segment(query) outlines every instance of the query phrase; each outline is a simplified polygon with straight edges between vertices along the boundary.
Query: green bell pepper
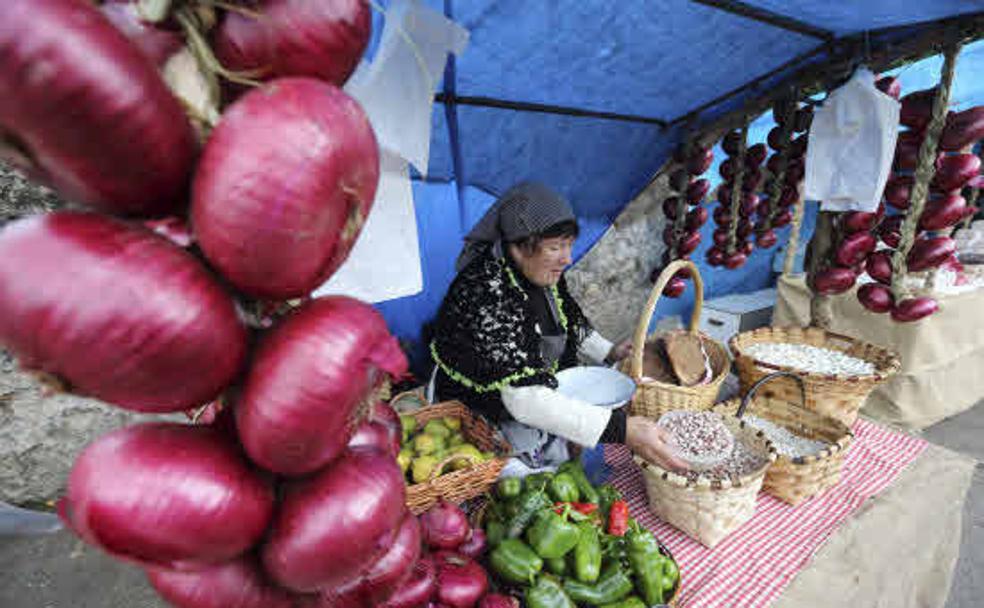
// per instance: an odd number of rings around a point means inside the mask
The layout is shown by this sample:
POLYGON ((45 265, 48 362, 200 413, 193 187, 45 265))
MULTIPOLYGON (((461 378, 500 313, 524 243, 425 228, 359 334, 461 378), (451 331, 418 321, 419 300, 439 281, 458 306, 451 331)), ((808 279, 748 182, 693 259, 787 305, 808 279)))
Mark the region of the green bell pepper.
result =
POLYGON ((525 596, 525 603, 527 608, 576 608, 575 604, 565 592, 562 586, 554 578, 547 576, 541 576, 534 587, 527 589, 525 596))
POLYGON ((550 472, 542 472, 525 477, 525 484, 528 491, 545 490, 554 475, 550 472))
POLYGON ((508 499, 517 497, 523 492, 523 482, 521 478, 515 477, 508 477, 500 480, 497 484, 497 493, 501 498, 508 499))
POLYGON ((543 569, 543 561, 533 550, 520 540, 516 539, 505 539, 492 551, 489 558, 492 571, 506 581, 519 584, 532 584, 534 577, 543 569))
POLYGON ((506 537, 506 526, 501 521, 491 520, 486 523, 485 527, 486 539, 489 546, 494 547, 498 546, 506 537))
POLYGON ((552 506, 553 505, 542 490, 529 490, 524 494, 515 502, 515 514, 510 520, 507 527, 507 536, 510 538, 517 538, 521 536, 538 513, 552 506))
POLYGON ((634 595, 618 602, 606 604, 599 608, 648 608, 646 604, 640 599, 634 595))
POLYGON ((564 576, 567 571, 567 560, 563 557, 558 558, 550 558, 544 560, 546 570, 552 574, 559 576, 564 576))
POLYGON ((631 579, 617 562, 609 565, 597 583, 591 585, 568 579, 564 583, 564 589, 575 602, 598 606, 619 601, 631 594, 633 590, 633 584, 631 579))
POLYGON ((626 540, 628 560, 636 581, 636 590, 647 605, 664 603, 663 563, 665 559, 660 551, 655 536, 649 531, 642 528, 637 522, 633 523, 626 535, 626 540))
POLYGON ((551 497, 558 502, 579 502, 580 494, 577 485, 572 476, 566 473, 561 473, 554 476, 548 486, 551 497))
POLYGON ((679 570, 677 564, 671 559, 664 556, 663 567, 663 585, 664 595, 669 595, 671 590, 675 587, 679 579, 679 570))
POLYGON ((597 491, 588 479, 582 465, 578 462, 573 460, 564 463, 558 467, 558 473, 565 473, 571 476, 574 480, 579 490, 581 502, 598 504, 599 500, 599 495, 597 491))
POLYGON ((526 537, 530 545, 539 556, 546 559, 563 557, 578 544, 580 533, 577 525, 569 521, 567 516, 568 506, 562 515, 552 511, 542 512, 531 527, 527 530, 526 537))
POLYGON ((595 583, 600 574, 602 559, 602 549, 598 530, 592 523, 586 522, 578 525, 579 533, 579 540, 573 551, 573 569, 577 580, 583 583, 595 583))

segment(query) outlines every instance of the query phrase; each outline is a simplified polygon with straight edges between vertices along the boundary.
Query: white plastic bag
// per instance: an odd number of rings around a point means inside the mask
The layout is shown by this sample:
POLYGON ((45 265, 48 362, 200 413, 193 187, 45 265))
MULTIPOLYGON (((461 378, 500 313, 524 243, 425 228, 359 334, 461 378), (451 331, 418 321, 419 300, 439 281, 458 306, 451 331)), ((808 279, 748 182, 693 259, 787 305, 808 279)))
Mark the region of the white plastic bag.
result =
POLYGON ((860 68, 846 84, 831 93, 814 117, 810 132, 806 160, 805 199, 822 201, 821 210, 826 211, 855 211, 874 212, 877 208, 890 172, 898 134, 900 103, 876 88, 874 74, 866 68, 860 68))
POLYGON ((461 54, 468 42, 468 31, 439 13, 412 0, 396 0, 387 11, 380 46, 371 64, 363 63, 345 85, 345 91, 361 103, 367 114, 382 147, 409 161, 423 175, 427 174, 434 93, 442 77, 448 53, 461 54))

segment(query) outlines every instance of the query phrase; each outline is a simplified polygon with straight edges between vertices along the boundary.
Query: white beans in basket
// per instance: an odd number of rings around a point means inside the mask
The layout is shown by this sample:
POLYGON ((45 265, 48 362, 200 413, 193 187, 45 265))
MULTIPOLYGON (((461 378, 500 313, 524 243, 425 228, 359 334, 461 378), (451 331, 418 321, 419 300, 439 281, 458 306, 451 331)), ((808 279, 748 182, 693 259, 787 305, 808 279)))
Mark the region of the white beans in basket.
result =
POLYGON ((743 419, 747 424, 763 432, 772 443, 779 455, 793 458, 817 454, 829 446, 827 442, 809 439, 795 434, 782 426, 750 414, 746 414, 743 419))
POLYGON ((789 367, 806 372, 822 374, 854 376, 874 374, 876 368, 873 364, 839 351, 802 344, 780 343, 768 343, 764 342, 749 345, 743 349, 746 354, 762 362, 772 365, 789 367))

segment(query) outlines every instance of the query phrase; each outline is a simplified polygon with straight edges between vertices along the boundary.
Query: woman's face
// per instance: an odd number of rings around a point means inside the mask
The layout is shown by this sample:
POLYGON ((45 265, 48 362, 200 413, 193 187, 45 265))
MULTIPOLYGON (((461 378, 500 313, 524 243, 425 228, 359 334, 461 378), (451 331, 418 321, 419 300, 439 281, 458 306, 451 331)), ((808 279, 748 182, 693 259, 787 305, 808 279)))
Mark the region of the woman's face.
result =
POLYGON ((563 272, 572 262, 572 249, 575 239, 571 237, 554 237, 544 239, 540 242, 535 251, 531 252, 515 245, 509 245, 510 254, 526 278, 534 284, 543 287, 549 287, 555 285, 560 279, 563 272))

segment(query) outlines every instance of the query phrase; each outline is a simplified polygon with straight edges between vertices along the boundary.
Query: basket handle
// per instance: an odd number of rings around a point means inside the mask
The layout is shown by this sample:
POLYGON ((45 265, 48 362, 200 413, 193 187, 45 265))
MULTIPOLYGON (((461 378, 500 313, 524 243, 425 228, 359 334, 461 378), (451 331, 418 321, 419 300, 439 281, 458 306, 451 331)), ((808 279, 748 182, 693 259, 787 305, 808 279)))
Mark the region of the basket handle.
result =
POLYGON ((638 381, 642 379, 644 346, 649 326, 657 304, 663 291, 670 280, 676 275, 679 270, 686 268, 690 270, 695 286, 695 302, 690 321, 689 328, 690 333, 697 333, 703 305, 704 291, 702 278, 696 265, 688 260, 675 260, 666 266, 660 274, 651 291, 644 310, 640 318, 634 335, 632 356, 630 373, 634 380, 638 381))
POLYGON ((420 409, 429 405, 425 397, 420 394, 417 390, 409 390, 400 393, 390 399, 389 403, 396 410, 396 405, 399 401, 404 400, 414 401, 419 404, 420 409))
POLYGON ((739 407, 735 417, 740 419, 757 391, 763 385, 778 377, 789 377, 795 380, 800 390, 801 398, 801 407, 805 408, 806 404, 806 394, 805 383, 801 377, 793 373, 785 371, 779 371, 767 375, 759 380, 751 387, 739 407))
POLYGON ((441 475, 444 468, 445 467, 452 462, 461 459, 466 459, 474 466, 481 463, 481 459, 473 454, 452 454, 447 456, 436 464, 430 473, 428 478, 428 482, 431 482, 441 475))

